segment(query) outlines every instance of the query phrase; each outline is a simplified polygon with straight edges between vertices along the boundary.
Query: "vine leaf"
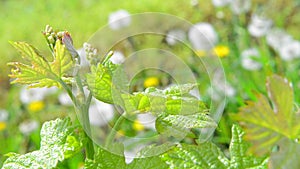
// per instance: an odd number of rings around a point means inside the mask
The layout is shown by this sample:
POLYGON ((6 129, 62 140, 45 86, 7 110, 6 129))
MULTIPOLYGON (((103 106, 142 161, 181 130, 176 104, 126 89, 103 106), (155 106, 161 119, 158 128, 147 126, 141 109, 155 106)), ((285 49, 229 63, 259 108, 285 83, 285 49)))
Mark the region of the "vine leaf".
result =
MULTIPOLYGON (((117 154, 110 152, 100 147, 98 147, 93 160, 89 159, 86 159, 85 164, 85 168, 88 169, 98 169, 115 168, 125 168, 126 165, 124 156, 121 156, 117 154)), ((119 145, 114 145, 117 146, 119 145)))
POLYGON ((191 129, 200 128, 213 128, 217 127, 217 125, 213 119, 209 116, 206 114, 202 113, 198 113, 190 115, 175 115, 163 113, 163 114, 159 116, 156 120, 155 127, 156 125, 156 129, 159 133, 169 137, 173 136, 177 138, 182 138, 186 136, 193 138, 194 138, 198 137, 192 132, 191 133, 191 129))
POLYGON ((218 127, 217 126, 214 120, 207 115, 202 113, 196 113, 198 114, 188 115, 171 115, 161 116, 161 120, 171 125, 174 125, 180 128, 188 129, 197 128, 218 127))
POLYGON ((248 168, 255 169, 253 168, 258 169, 267 168, 267 166, 268 158, 258 158, 253 156, 249 156, 247 155, 247 151, 249 147, 249 144, 244 141, 243 138, 244 134, 245 134, 241 127, 237 125, 233 125, 232 128, 232 136, 229 148, 230 154, 230 168, 233 169, 248 168))
MULTIPOLYGON (((115 84, 113 86, 113 77, 116 70, 118 69, 119 65, 114 64, 110 61, 105 62, 107 63, 102 63, 91 67, 91 73, 87 74, 87 83, 94 97, 99 100, 107 103, 112 104, 114 103, 113 96, 113 94, 119 94, 114 92, 118 92, 117 87, 119 85, 115 84)), ((120 84, 123 84, 127 82, 125 82, 120 82, 120 84)))
POLYGON ((190 90, 197 86, 196 84, 191 84, 175 85, 163 90, 152 87, 147 88, 145 91, 132 93, 133 94, 125 92, 128 86, 127 81, 125 78, 123 66, 114 64, 105 58, 105 61, 95 66, 91 66, 91 72, 87 76, 87 84, 94 97, 101 101, 112 104, 115 104, 123 108, 124 111, 128 114, 146 113, 151 112, 154 116, 158 117, 156 123, 156 127, 160 133, 163 133, 168 136, 182 137, 186 131, 190 137, 195 137, 195 135, 187 130, 195 128, 217 127, 214 121, 208 114, 208 110, 204 102, 196 98, 189 94, 190 90))
POLYGON ((65 47, 61 42, 62 41, 56 40, 53 56, 53 60, 54 61, 50 62, 44 57, 32 46, 24 42, 12 42, 11 44, 19 51, 22 56, 24 60, 28 62, 28 64, 17 62, 11 62, 7 64, 14 67, 8 77, 14 78, 13 83, 27 84, 31 87, 47 87, 56 86, 60 87, 59 80, 61 79, 68 83, 71 81, 71 78, 66 76, 68 72, 73 66, 72 57, 65 47))
POLYGON ((147 169, 166 169, 168 168, 167 164, 166 164, 157 156, 150 156, 152 157, 140 158, 136 158, 125 168, 128 169, 142 169, 140 168, 147 169))
POLYGON ((243 140, 242 137, 244 133, 240 127, 236 125, 233 125, 232 130, 232 139, 230 145, 230 160, 226 158, 222 151, 214 144, 210 142, 203 143, 197 146, 193 145, 189 145, 183 144, 179 145, 175 148, 166 153, 161 156, 162 160, 166 162, 171 168, 184 168, 207 169, 207 168, 214 169, 239 169, 243 168, 260 169, 267 168, 267 159, 263 158, 258 158, 251 156, 247 156, 246 153, 248 146, 243 140))
MULTIPOLYGON (((87 159, 85 163, 85 168, 88 169, 103 169, 112 168, 133 169, 141 169, 139 168, 148 169, 167 169, 167 165, 157 156, 154 156, 142 158, 143 157, 135 158, 130 164, 126 164, 124 156, 118 155, 99 147, 98 147, 97 151, 93 160, 87 159)), ((152 152, 152 147, 151 147, 146 150, 152 152)), ((116 144, 114 148, 122 146, 116 144)), ((122 151, 117 153, 124 153, 123 150, 122 151)), ((155 147, 154 150, 156 150, 155 147)))
POLYGON ((263 155, 269 152, 276 143, 281 139, 285 137, 293 140, 299 137, 300 131, 300 124, 299 122, 300 118, 299 113, 296 113, 293 108, 293 91, 292 87, 289 82, 285 79, 277 75, 274 75, 267 78, 266 86, 270 100, 269 102, 268 98, 261 94, 257 95, 257 101, 255 102, 249 101, 247 105, 241 108, 239 113, 231 116, 233 119, 238 120, 246 132, 245 139, 251 142, 253 145, 250 150, 252 152, 258 155, 263 155))
POLYGON ((142 92, 136 92, 132 94, 122 94, 123 102, 122 108, 123 106, 127 112, 137 112, 141 113, 150 112, 157 117, 163 113, 177 115, 179 114, 184 115, 189 115, 201 112, 202 113, 207 113, 208 109, 204 103, 196 98, 188 94, 191 89, 197 85, 193 84, 185 84, 183 85, 178 85, 170 87, 166 89, 162 90, 152 87, 148 88, 142 92))
POLYGON ((294 142, 286 138, 282 138, 278 143, 278 147, 279 151, 275 152, 272 153, 270 157, 270 168, 273 169, 277 169, 300 168, 300 163, 299 159, 300 153, 300 144, 294 142))
POLYGON ((87 76, 87 83, 94 97, 99 100, 108 103, 112 104, 116 104, 120 106, 128 113, 143 113, 150 112, 156 116, 158 116, 163 113, 172 114, 174 115, 179 114, 190 115, 196 113, 208 113, 207 108, 204 103, 196 98, 189 94, 189 91, 198 85, 192 84, 188 84, 172 86, 164 90, 157 89, 153 87, 148 88, 144 91, 140 92, 136 92, 132 94, 125 92, 128 85, 126 80, 122 66, 114 64, 108 60, 107 62, 101 63, 96 66, 91 66, 91 72, 87 76))
POLYGON ((81 137, 80 133, 75 133, 75 128, 72 126, 69 118, 64 119, 57 119, 53 121, 45 122, 42 127, 41 132, 41 145, 40 149, 23 155, 12 153, 6 155, 10 157, 4 162, 3 169, 12 169, 10 168, 16 169, 37 168, 41 168, 50 169, 56 167, 59 162, 74 155, 80 151, 82 147, 81 137))

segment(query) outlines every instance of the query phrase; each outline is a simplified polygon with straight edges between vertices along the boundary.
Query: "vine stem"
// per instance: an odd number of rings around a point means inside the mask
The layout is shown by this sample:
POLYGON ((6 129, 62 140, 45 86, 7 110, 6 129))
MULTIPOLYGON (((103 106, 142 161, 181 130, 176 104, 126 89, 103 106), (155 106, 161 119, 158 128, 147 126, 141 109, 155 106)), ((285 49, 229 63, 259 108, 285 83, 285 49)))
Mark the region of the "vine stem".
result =
POLYGON ((94 145, 92 140, 89 136, 88 133, 92 134, 91 133, 91 130, 89 120, 89 109, 92 97, 92 95, 90 92, 87 98, 85 96, 82 83, 80 77, 78 76, 76 76, 76 80, 77 86, 78 86, 81 93, 81 95, 84 99, 83 98, 83 103, 79 104, 81 100, 76 98, 72 92, 71 88, 61 79, 58 80, 59 82, 66 91, 71 99, 75 106, 76 111, 80 111, 77 113, 79 113, 83 120, 83 126, 85 130, 85 134, 87 138, 86 149, 86 155, 88 159, 93 159, 94 157, 94 145))
POLYGON ((114 125, 106 140, 105 147, 107 148, 111 145, 112 145, 114 139, 117 133, 117 132, 121 125, 124 119, 125 120, 127 116, 127 114, 125 111, 117 120, 114 125))
POLYGON ((92 135, 90 126, 89 115, 89 109, 92 97, 91 91, 88 96, 89 97, 86 97, 84 92, 83 85, 81 79, 79 75, 78 74, 75 78, 77 85, 79 88, 79 92, 81 92, 81 96, 85 99, 83 99, 84 103, 80 107, 79 112, 83 119, 83 123, 85 130, 87 138, 86 151, 86 155, 88 159, 94 159, 94 144, 91 138, 90 137, 92 135), (90 136, 89 135, 90 133, 90 136))
POLYGON ((73 94, 71 89, 70 88, 63 80, 59 78, 58 81, 61 85, 66 91, 74 104, 77 109, 77 104, 78 106, 76 98, 73 94))

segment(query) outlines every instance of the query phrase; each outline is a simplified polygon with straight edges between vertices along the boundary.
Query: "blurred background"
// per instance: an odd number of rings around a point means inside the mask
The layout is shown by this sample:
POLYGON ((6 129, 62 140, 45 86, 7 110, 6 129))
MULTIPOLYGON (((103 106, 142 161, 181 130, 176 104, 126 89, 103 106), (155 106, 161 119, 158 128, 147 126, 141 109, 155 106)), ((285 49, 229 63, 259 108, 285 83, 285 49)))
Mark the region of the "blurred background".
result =
MULTIPOLYGON (((17 51, 10 45, 8 41, 25 41, 34 46, 45 55, 51 55, 42 32, 46 25, 51 25, 54 29, 67 30, 71 33, 75 47, 80 52, 85 42, 100 28, 109 24, 109 20, 131 14, 147 12, 160 12, 175 15, 197 25, 197 29, 206 32, 207 38, 214 46, 210 48, 202 47, 206 42, 192 32, 192 28, 175 28, 166 32, 167 36, 157 37, 138 36, 134 38, 135 46, 130 46, 126 41, 119 44, 114 48, 116 62, 121 62, 131 51, 145 48, 158 46, 171 50, 186 61, 196 75, 201 73, 201 63, 196 62, 191 58, 200 57, 206 57, 211 53, 219 56, 225 71, 227 84, 216 89, 208 89, 205 79, 196 79, 204 86, 199 88, 200 94, 197 90, 195 96, 208 102, 213 99, 218 99, 219 95, 211 95, 211 90, 216 90, 228 97, 227 106, 213 141, 226 149, 230 140, 230 128, 232 121, 229 117, 228 113, 236 113, 245 100, 255 100, 254 92, 265 93, 265 76, 275 73, 285 76, 293 82, 295 89, 297 105, 300 100, 300 71, 300 47, 299 43, 300 35, 299 31, 300 23, 300 0, 246 0, 242 2, 238 0, 191 0, 151 0, 127 1, 117 0, 113 1, 105 0, 52 1, 44 0, 40 1, 30 0, 23 1, 11 0, 0 0, 0 54, 1 58, 0 67, 0 166, 5 158, 3 155, 9 152, 25 153, 39 148, 39 130, 43 122, 58 117, 69 115, 74 111, 65 93, 55 88, 51 89, 43 89, 29 90, 20 85, 11 85, 8 76, 11 68, 7 66, 8 62, 21 60, 21 58, 17 51), (198 50, 193 53, 173 38, 181 39, 198 50)), ((133 81, 132 91, 139 91, 151 86, 163 88, 173 83, 172 78, 162 72, 152 71, 139 73, 133 81)), ((121 133, 128 135, 135 135, 140 132, 149 133, 153 132, 154 127, 141 124, 143 117, 136 117, 136 120, 128 122, 121 133)), ((83 157, 79 155, 66 164, 65 168, 77 168, 81 166, 83 157)), ((115 111, 112 107, 95 102, 96 109, 103 111, 115 111)), ((127 25, 119 26, 110 25, 111 29, 121 29, 127 25)), ((91 122, 98 127, 103 125, 96 122, 91 122)), ((108 120, 113 118, 113 115, 109 115, 108 120)), ((77 118, 73 112, 73 118, 77 118)))

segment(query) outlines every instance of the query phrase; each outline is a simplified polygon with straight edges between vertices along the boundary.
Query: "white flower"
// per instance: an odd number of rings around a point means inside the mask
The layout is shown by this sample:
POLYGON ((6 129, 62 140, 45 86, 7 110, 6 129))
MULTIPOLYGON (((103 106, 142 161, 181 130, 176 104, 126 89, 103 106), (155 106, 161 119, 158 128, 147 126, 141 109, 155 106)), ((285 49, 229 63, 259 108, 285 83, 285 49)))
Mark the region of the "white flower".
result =
POLYGON ((21 89, 20 94, 20 98, 21 102, 25 104, 35 101, 40 101, 44 99, 46 95, 52 94, 58 90, 57 87, 53 87, 47 88, 46 87, 42 88, 29 88, 26 86, 25 86, 21 89))
POLYGON ((2 109, 0 109, 0 122, 3 121, 7 121, 9 116, 8 112, 6 110, 2 109))
POLYGON ((278 28, 274 28, 268 32, 266 36, 266 40, 269 46, 271 46, 273 49, 278 50, 283 46, 287 44, 288 44, 293 41, 293 40, 292 36, 288 34, 288 33, 283 30, 278 28))
POLYGON ((278 28, 274 28, 267 34, 266 39, 268 45, 278 52, 282 60, 286 61, 290 61, 296 58, 299 58, 300 56, 300 42, 293 39, 293 37, 283 30, 278 28))
POLYGON ((154 116, 150 113, 146 113, 142 114, 138 114, 137 116, 137 120, 146 128, 155 130, 155 125, 156 117, 154 116))
POLYGON ((213 75, 213 77, 212 81, 213 85, 212 87, 208 89, 208 92, 213 100, 219 100, 223 98, 221 96, 233 97, 236 93, 236 90, 226 81, 224 73, 219 69, 218 71, 217 69, 213 75))
POLYGON ((108 23, 109 21, 109 27, 114 30, 118 30, 125 27, 129 26, 131 22, 131 18, 129 13, 125 10, 118 10, 118 11, 111 13, 109 16, 108 23))
MULTIPOLYGON (((135 147, 133 149, 127 150, 125 149, 124 153, 125 159, 126 164, 127 164, 131 163, 134 159, 135 157, 139 156, 139 152, 144 148, 147 146, 143 144, 136 143, 135 147)), ((129 143, 124 143, 125 147, 127 146, 125 145, 129 143)), ((134 141, 133 138, 132 141, 134 141)))
POLYGON ((251 0, 232 0, 231 3, 231 8, 232 12, 238 15, 242 13, 248 12, 250 10, 251 6, 251 0))
POLYGON ((226 81, 224 72, 220 69, 216 70, 213 76, 213 83, 216 90, 220 93, 224 94, 226 96, 231 97, 235 95, 235 89, 226 81))
POLYGON ((224 17, 225 16, 223 11, 219 11, 216 13, 216 17, 219 19, 223 19, 224 17))
POLYGON ((241 55, 241 61, 242 66, 244 69, 253 71, 254 70, 259 70, 262 66, 262 64, 257 61, 255 61, 255 59, 259 59, 260 57, 259 51, 256 49, 252 48, 250 49, 244 50, 241 55))
POLYGON ((248 30, 251 35, 255 37, 260 37, 266 35, 267 33, 270 29, 272 25, 272 20, 257 15, 253 15, 251 19, 251 21, 248 27, 248 30))
POLYGON ((61 93, 58 97, 58 101, 59 99, 60 104, 67 106, 72 106, 73 104, 72 100, 71 99, 67 93, 65 92, 61 93))
POLYGON ((81 48, 77 50, 78 55, 79 53, 80 61, 80 66, 83 67, 88 67, 90 64, 88 60, 87 61, 86 53, 84 49, 85 48, 81 48))
POLYGON ((176 44, 178 41, 179 40, 184 41, 186 37, 186 33, 182 30, 178 29, 173 29, 175 30, 171 30, 167 33, 166 38, 166 40, 167 44, 172 46, 176 44))
POLYGON ((225 6, 231 2, 231 0, 212 0, 213 5, 216 7, 221 7, 225 6))
POLYGON ((28 135, 34 131, 39 127, 39 123, 37 121, 33 120, 27 120, 29 121, 25 121, 20 124, 19 127, 20 132, 25 135, 28 135))
POLYGON ((125 160, 126 164, 127 164, 131 163, 134 159, 134 158, 137 153, 132 151, 124 151, 125 160))
POLYGON ((93 98, 92 103, 89 109, 89 118, 91 125, 98 126, 103 126, 105 125, 113 118, 114 114, 114 109, 112 105, 99 101, 93 98))
POLYGON ((192 46, 197 50, 208 50, 210 49, 217 43, 218 39, 217 33, 215 31, 212 25, 208 23, 199 23, 190 28, 190 29, 188 33, 188 37, 191 42, 192 46))
POLYGON ((290 61, 296 58, 300 58, 300 42, 295 40, 291 42, 283 45, 279 50, 280 58, 281 56, 282 60, 286 61, 290 61))
POLYGON ((225 95, 225 96, 229 97, 233 97, 236 93, 235 87, 234 89, 233 86, 232 86, 228 83, 226 83, 224 87, 223 85, 223 88, 219 89, 223 91, 224 91, 225 95))
POLYGON ((122 52, 118 51, 114 51, 112 57, 111 55, 110 61, 115 64, 121 64, 125 61, 125 57, 122 52))
POLYGON ((199 4, 198 0, 190 0, 191 7, 192 6, 197 6, 199 4))

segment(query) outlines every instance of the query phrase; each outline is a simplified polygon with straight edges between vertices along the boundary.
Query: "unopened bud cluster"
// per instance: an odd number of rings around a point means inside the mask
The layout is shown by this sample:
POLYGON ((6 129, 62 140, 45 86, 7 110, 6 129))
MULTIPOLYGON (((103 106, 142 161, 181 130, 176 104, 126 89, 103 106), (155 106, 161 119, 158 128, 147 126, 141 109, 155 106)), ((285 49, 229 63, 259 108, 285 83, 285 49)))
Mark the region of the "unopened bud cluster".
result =
POLYGON ((91 44, 87 43, 84 43, 83 46, 86 56, 87 60, 91 63, 89 64, 95 64, 99 62, 99 58, 97 57, 97 53, 98 53, 97 49, 92 47, 91 44))
POLYGON ((62 41, 63 36, 68 32, 64 31, 58 31, 60 32, 54 31, 52 27, 48 25, 46 25, 46 27, 44 31, 43 32, 43 33, 47 40, 51 48, 53 49, 57 40, 60 40, 62 43, 62 41))

